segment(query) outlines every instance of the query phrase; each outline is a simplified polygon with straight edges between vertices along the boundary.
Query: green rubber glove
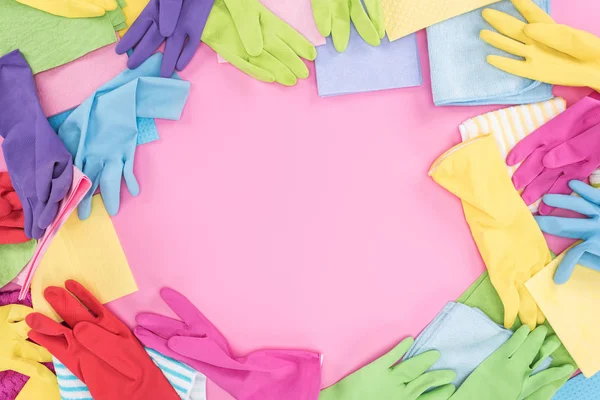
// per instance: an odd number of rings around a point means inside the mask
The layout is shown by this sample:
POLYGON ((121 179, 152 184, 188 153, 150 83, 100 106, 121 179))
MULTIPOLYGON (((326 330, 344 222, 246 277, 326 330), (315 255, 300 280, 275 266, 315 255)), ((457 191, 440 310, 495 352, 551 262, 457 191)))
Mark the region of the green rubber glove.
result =
POLYGON ((342 52, 346 50, 350 36, 350 23, 353 22, 357 31, 364 40, 369 44, 373 46, 380 46, 380 41, 385 35, 385 28, 381 0, 365 0, 366 11, 361 0, 312 0, 313 15, 318 29, 321 34, 326 37, 331 35, 335 47, 338 52, 342 52))
POLYGON ((319 400, 364 400, 368 399, 387 400, 447 400, 455 390, 454 386, 450 384, 457 376, 453 371, 445 370, 426 372, 439 358, 439 351, 429 351, 405 361, 398 363, 414 342, 414 338, 407 338, 388 353, 329 387, 320 392, 319 400), (422 393, 431 388, 437 388, 424 394, 422 393))
POLYGON ((571 365, 563 365, 559 367, 553 367, 532 375, 538 364, 555 351, 560 345, 560 341, 554 336, 546 337, 548 330, 545 326, 540 326, 531 332, 527 325, 523 325, 515 332, 511 338, 481 364, 465 381, 451 398, 451 400, 470 400, 475 399, 498 400, 547 400, 552 398, 558 388, 556 383, 571 375, 575 371, 571 365))
POLYGON ((292 86, 296 83, 298 78, 303 79, 307 78, 310 73, 301 58, 312 60, 316 59, 316 49, 307 39, 264 7, 258 0, 216 0, 212 9, 203 32, 202 41, 223 57, 227 61, 245 73, 259 80, 267 82, 277 82, 286 86, 292 86))

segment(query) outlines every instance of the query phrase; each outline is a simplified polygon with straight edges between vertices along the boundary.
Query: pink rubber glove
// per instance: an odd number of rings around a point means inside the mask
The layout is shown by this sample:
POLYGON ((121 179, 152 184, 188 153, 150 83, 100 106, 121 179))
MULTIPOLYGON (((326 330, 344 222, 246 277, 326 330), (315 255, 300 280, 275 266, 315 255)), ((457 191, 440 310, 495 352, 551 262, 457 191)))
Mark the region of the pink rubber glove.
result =
POLYGON ((255 351, 243 357, 235 357, 232 353, 227 340, 209 320, 185 297, 172 289, 163 288, 160 293, 162 298, 182 320, 178 320, 151 313, 139 313, 135 319, 139 325, 133 332, 144 345, 184 363, 201 372, 223 389, 239 400, 314 400, 318 398, 320 387, 321 366, 319 354, 307 351, 274 349, 255 351))
MULTIPOLYGON (((507 156, 507 164, 511 166, 522 163, 512 177, 513 183, 517 189, 524 189, 522 197, 527 205, 532 204, 546 194, 570 194, 571 190, 568 185, 568 181, 575 180, 587 181, 592 172, 597 169, 600 164, 600 100, 595 96, 587 96, 561 114, 548 122, 518 143, 507 156)), ((554 209, 542 202, 539 208, 540 215, 547 215, 554 209)))

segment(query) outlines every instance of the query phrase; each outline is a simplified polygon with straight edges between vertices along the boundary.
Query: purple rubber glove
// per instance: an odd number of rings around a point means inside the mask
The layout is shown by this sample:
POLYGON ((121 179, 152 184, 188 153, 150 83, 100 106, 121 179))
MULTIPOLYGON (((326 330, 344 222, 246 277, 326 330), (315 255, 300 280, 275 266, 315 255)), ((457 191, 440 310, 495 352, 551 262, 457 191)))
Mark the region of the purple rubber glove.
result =
MULTIPOLYGON (((593 171, 597 169, 600 164, 600 102, 597 98, 588 96, 563 112, 520 141, 507 156, 507 164, 511 166, 522 163, 512 177, 513 183, 517 189, 524 189, 522 197, 527 205, 532 204, 546 194, 570 194, 571 190, 568 185, 569 181, 574 180, 586 181, 593 171)), ((547 215, 555 209, 542 202, 539 208, 540 215, 547 215)))
POLYGON ((73 176, 72 157, 49 124, 41 109, 30 67, 19 51, 15 50, 0 58, 0 134, 4 139, 2 147, 11 180, 23 207, 25 222, 25 233, 27 237, 39 239, 44 234, 45 230, 54 220, 60 203, 69 191, 73 176))
POLYGON ((172 289, 163 288, 160 293, 162 298, 182 320, 178 320, 150 313, 137 314, 136 320, 139 325, 133 332, 144 345, 184 363, 201 372, 223 389, 239 400, 313 400, 318 398, 321 371, 320 356, 313 352, 298 350, 265 350, 253 352, 243 357, 234 357, 226 339, 210 321, 185 297, 172 289))
POLYGON ((215 0, 151 0, 116 47, 117 54, 123 54, 133 49, 127 65, 131 69, 137 68, 155 52, 165 40, 166 42, 163 61, 161 67, 161 77, 171 77, 175 69, 181 71, 188 65, 199 46, 205 25, 215 0))

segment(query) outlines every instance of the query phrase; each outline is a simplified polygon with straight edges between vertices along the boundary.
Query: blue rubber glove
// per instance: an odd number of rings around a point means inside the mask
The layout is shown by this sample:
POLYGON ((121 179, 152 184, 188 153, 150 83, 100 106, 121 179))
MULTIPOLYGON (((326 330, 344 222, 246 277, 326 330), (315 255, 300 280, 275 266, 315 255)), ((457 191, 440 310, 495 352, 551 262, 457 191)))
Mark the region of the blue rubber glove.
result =
POLYGON ((571 218, 547 216, 536 216, 535 218, 542 231, 554 235, 567 238, 584 240, 579 244, 568 251, 558 268, 553 280, 558 284, 566 283, 572 275, 574 268, 578 264, 600 271, 600 190, 576 180, 569 181, 569 187, 581 197, 551 194, 543 196, 543 201, 549 206, 570 210, 582 214, 588 218, 571 218))
POLYGON ((127 70, 103 86, 76 109, 59 128, 58 134, 73 157, 78 168, 92 180, 92 187, 79 205, 78 214, 81 220, 88 218, 91 212, 92 196, 99 186, 108 214, 113 215, 119 213, 121 178, 124 177, 129 192, 134 196, 139 195, 139 185, 133 172, 134 158, 138 134, 136 117, 179 120, 188 96, 190 83, 179 79, 159 78, 162 59, 162 53, 156 53, 136 70, 127 70))

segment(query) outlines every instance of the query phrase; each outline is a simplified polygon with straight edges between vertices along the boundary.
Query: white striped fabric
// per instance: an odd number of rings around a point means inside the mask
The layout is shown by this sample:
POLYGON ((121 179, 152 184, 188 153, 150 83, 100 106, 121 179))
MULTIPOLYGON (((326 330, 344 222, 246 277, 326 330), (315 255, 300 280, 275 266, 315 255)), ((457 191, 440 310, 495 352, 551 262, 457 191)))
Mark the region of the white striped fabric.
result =
MULTIPOLYGON (((188 366, 149 348, 145 348, 150 357, 161 370, 182 400, 206 400, 206 377, 188 366)), ((53 357, 53 361, 57 376, 59 389, 62 400, 93 400, 87 386, 68 370, 66 366, 57 359, 53 357)))
MULTIPOLYGON (((497 143, 504 160, 510 151, 519 141, 562 112, 566 109, 566 103, 564 99, 557 97, 548 101, 534 104, 515 106, 491 112, 475 117, 464 122, 458 127, 463 141, 491 133, 497 143)), ((591 184, 600 183, 600 171, 596 171, 590 178, 591 184)), ((528 207, 533 212, 537 212, 540 200, 528 207)), ((518 166, 508 167, 509 176, 513 175, 518 166)))

